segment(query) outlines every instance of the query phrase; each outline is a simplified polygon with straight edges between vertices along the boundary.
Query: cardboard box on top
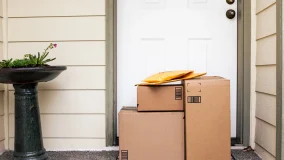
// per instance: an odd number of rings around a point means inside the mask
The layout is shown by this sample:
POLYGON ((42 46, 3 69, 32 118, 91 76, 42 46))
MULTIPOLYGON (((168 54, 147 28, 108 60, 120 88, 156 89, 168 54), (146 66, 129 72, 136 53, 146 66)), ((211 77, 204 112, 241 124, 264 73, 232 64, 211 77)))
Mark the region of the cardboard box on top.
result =
POLYGON ((137 89, 137 105, 138 111, 183 111, 184 109, 184 99, 183 86, 182 84, 176 85, 163 85, 143 86, 138 86, 137 89))
POLYGON ((185 149, 184 142, 184 112, 138 112, 135 107, 124 107, 119 113, 118 117, 119 119, 119 160, 184 160, 184 153, 185 149))
POLYGON ((186 160, 227 160, 231 159, 230 152, 230 81, 226 79, 219 77, 201 77, 194 79, 185 81, 185 113, 186 147, 186 160))
POLYGON ((169 72, 163 72, 155 74, 147 78, 148 82, 144 82, 137 85, 137 103, 138 111, 184 111, 184 93, 183 80, 190 79, 202 76, 207 73, 195 73, 192 71, 171 71, 169 72), (182 77, 176 77, 180 75, 182 77))

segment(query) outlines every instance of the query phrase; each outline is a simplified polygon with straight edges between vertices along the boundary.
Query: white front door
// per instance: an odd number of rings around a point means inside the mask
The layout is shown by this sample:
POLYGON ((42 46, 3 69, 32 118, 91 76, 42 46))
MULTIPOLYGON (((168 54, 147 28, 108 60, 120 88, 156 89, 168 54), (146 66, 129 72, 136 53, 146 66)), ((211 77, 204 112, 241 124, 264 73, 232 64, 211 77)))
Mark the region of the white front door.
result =
POLYGON ((231 136, 236 137, 237 73, 237 15, 232 19, 227 19, 226 14, 227 10, 232 9, 237 11, 237 2, 231 5, 224 0, 117 0, 117 44, 118 48, 117 53, 117 105, 118 113, 123 106, 136 106, 136 88, 134 85, 151 74, 163 71, 189 69, 198 72, 207 72, 207 75, 221 76, 231 80, 231 136))

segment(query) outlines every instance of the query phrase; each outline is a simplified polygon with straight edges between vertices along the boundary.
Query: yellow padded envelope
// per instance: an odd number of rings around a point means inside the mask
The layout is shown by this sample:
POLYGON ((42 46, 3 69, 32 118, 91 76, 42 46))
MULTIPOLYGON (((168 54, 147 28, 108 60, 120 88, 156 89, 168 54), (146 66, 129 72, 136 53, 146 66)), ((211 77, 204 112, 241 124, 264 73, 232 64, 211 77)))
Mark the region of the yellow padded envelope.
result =
POLYGON ((180 78, 183 80, 185 80, 199 77, 208 74, 205 72, 201 73, 197 73, 191 72, 193 73, 190 73, 180 78))
POLYGON ((136 84, 136 86, 139 85, 160 85, 166 83, 174 82, 178 81, 191 79, 199 77, 207 74, 206 72, 200 73, 196 73, 193 72, 189 73, 183 76, 176 79, 169 80, 167 81, 159 82, 155 82, 151 83, 145 82, 138 84, 136 84))
POLYGON ((193 72, 192 70, 180 70, 176 71, 170 71, 160 72, 152 75, 143 80, 143 82, 150 83, 160 83, 162 82, 171 80, 182 77, 183 76, 193 72))

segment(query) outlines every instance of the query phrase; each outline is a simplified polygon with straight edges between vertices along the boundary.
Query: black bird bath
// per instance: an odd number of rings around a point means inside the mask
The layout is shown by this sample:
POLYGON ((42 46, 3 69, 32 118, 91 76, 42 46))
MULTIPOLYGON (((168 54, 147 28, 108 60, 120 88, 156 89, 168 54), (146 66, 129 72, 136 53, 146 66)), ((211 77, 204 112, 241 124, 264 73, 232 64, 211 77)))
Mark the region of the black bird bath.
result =
POLYGON ((0 83, 13 84, 15 91, 15 130, 14 153, 14 160, 44 160, 48 159, 43 143, 41 125, 39 106, 38 99, 37 88, 38 82, 46 82, 50 81, 54 79, 63 71, 68 68, 64 66, 46 66, 42 67, 20 68, 4 68, 0 69, 0 83))

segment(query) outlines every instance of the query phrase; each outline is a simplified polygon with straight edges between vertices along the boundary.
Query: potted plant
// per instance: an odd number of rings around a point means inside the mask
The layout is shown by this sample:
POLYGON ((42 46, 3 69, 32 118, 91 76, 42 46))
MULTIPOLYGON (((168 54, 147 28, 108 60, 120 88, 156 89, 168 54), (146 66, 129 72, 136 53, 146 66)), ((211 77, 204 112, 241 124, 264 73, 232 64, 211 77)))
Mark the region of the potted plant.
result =
POLYGON ((15 59, 3 60, 0 64, 0 83, 8 84, 12 84, 15 90, 15 129, 14 154, 14 159, 19 160, 43 160, 48 158, 43 144, 42 135, 40 115, 38 100, 37 90, 37 86, 39 82, 46 82, 50 81, 54 79, 63 71, 68 68, 65 66, 51 66, 46 63, 50 62, 56 59, 46 59, 48 55, 50 50, 57 47, 57 44, 52 43, 44 50, 43 54, 39 53, 36 55, 29 54, 25 55, 23 59, 15 59))

